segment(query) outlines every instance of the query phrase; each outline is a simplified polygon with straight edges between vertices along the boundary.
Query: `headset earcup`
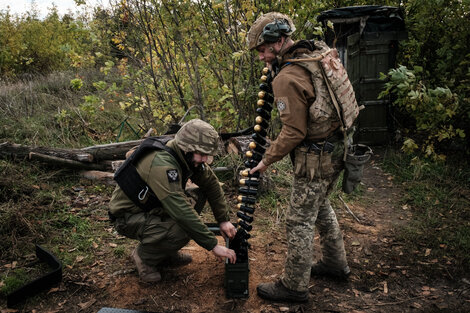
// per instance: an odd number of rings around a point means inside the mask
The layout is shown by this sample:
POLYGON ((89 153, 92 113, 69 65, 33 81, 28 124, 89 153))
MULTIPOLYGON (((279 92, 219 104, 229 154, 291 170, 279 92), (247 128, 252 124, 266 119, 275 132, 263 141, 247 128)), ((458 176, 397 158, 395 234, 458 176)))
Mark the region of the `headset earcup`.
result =
POLYGON ((267 24, 263 29, 263 31, 261 35, 263 39, 267 42, 271 43, 279 41, 280 38, 282 33, 288 33, 291 29, 288 23, 286 23, 283 21, 275 20, 274 22, 270 23, 267 24))
POLYGON ((278 22, 276 21, 273 22, 268 24, 264 27, 262 34, 263 39, 267 42, 271 43, 273 42, 277 42, 279 39, 280 35, 279 31, 278 22))

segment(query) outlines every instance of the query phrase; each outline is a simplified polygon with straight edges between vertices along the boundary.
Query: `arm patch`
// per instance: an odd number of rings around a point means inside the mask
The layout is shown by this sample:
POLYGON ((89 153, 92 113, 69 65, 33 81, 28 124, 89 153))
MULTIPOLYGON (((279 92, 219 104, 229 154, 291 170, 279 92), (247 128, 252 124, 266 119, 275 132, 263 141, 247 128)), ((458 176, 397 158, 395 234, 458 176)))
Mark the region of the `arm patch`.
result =
POLYGON ((179 175, 177 170, 175 169, 170 169, 166 171, 167 176, 169 184, 170 183, 180 182, 179 181, 179 175))

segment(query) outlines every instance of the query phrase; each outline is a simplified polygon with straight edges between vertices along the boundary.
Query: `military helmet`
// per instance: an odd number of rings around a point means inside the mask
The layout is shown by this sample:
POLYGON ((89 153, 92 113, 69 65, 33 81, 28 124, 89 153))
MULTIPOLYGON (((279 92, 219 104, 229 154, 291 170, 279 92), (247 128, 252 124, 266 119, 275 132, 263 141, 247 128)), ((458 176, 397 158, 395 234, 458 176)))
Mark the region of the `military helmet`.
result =
POLYGON ((249 31, 247 37, 247 41, 249 49, 252 50, 264 43, 272 43, 276 42, 280 39, 282 35, 287 36, 291 36, 295 30, 295 26, 292 21, 288 16, 281 13, 275 12, 271 12, 261 16, 254 22, 249 31))
POLYGON ((209 155, 213 155, 217 154, 218 146, 218 139, 219 137, 217 131, 209 124, 199 119, 193 119, 183 125, 176 134, 175 139, 176 143, 179 148, 185 152, 195 152, 209 155))

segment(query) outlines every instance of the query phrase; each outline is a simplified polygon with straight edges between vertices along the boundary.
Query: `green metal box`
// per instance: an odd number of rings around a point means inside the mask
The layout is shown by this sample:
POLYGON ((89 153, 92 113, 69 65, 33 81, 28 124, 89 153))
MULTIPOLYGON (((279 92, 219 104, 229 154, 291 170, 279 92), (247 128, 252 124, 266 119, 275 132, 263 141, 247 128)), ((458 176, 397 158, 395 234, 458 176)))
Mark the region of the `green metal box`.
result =
POLYGON ((334 31, 327 27, 325 39, 326 43, 337 48, 342 62, 347 70, 349 78, 353 86, 358 104, 364 108, 359 115, 354 142, 370 145, 379 145, 388 144, 394 128, 392 116, 392 109, 389 99, 379 99, 378 97, 386 82, 380 79, 380 73, 387 73, 390 69, 395 67, 399 41, 407 38, 405 27, 403 13, 401 9, 394 7, 370 5, 372 6, 358 6, 339 8, 323 12, 317 19, 325 25, 330 20, 334 26, 334 31))

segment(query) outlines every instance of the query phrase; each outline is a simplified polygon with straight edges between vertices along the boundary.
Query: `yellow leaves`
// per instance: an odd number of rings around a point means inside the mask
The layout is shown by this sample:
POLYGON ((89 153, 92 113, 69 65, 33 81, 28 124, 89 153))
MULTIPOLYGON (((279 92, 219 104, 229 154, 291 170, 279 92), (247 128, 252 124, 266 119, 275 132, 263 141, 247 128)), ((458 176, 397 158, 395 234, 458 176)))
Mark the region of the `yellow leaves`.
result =
POLYGON ((167 123, 171 123, 173 119, 172 118, 170 115, 166 115, 164 119, 164 122, 167 123))
POLYGON ((418 147, 418 146, 413 139, 409 138, 407 138, 404 142, 401 149, 403 152, 411 154, 412 153, 419 148, 418 147))
POLYGON ((237 60, 239 60, 245 53, 242 49, 241 51, 237 51, 232 53, 232 59, 237 60))
POLYGON ((113 43, 118 44, 120 44, 122 41, 122 39, 117 37, 114 37, 111 39, 113 43))
POLYGON ((212 8, 215 9, 223 9, 224 7, 224 2, 222 1, 213 1, 212 4, 212 8))
POLYGON ((434 146, 431 144, 430 144, 425 147, 425 151, 424 151, 426 156, 430 156, 434 154, 434 146))

